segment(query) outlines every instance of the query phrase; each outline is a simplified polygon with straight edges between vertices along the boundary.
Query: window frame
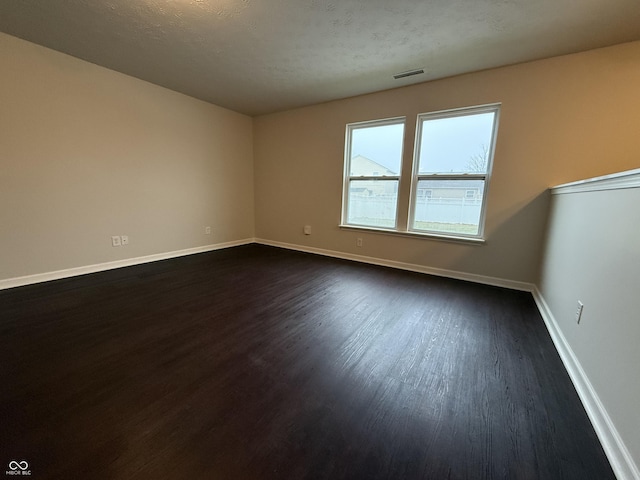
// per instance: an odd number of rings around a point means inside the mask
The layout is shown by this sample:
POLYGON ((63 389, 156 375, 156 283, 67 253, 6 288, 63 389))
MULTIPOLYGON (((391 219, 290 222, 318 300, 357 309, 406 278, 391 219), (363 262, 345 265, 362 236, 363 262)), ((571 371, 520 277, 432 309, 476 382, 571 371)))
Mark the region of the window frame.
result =
POLYGON ((487 201, 498 129, 501 103, 493 103, 484 105, 443 110, 434 112, 422 113, 417 116, 414 145, 411 181, 411 190, 409 200, 409 209, 407 223, 407 232, 422 235, 458 239, 483 240, 487 206, 487 201), (422 148, 421 140, 423 126, 426 120, 458 117, 485 113, 494 112, 494 118, 490 142, 487 152, 487 164, 486 173, 445 173, 419 174, 420 153, 422 148), (418 186, 420 180, 439 181, 453 181, 480 180, 484 182, 480 213, 478 224, 478 233, 471 234, 414 228, 415 220, 418 186))
POLYGON ((449 109, 418 114, 415 125, 409 125, 407 130, 406 116, 402 116, 348 123, 345 130, 345 151, 343 165, 343 182, 340 229, 352 230, 406 237, 429 239, 448 242, 480 245, 485 243, 485 226, 487 213, 489 188, 497 140, 502 102, 449 109), (488 112, 494 113, 490 144, 487 150, 487 173, 477 174, 462 173, 458 174, 419 174, 419 165, 423 119, 456 117, 488 112), (413 228, 418 194, 418 181, 430 177, 439 180, 480 180, 484 182, 477 234, 420 229, 413 228), (388 125, 390 124, 403 124, 403 141, 398 175, 370 177, 366 176, 351 176, 351 131, 357 128, 388 125), (395 180, 398 188, 395 209, 395 224, 391 227, 377 226, 362 224, 348 223, 349 184, 353 180, 382 180, 395 180), (411 165, 404 166, 409 158, 407 133, 415 126, 415 137, 413 142, 411 165))
POLYGON ((342 203, 341 226, 355 228, 359 228, 389 232, 398 232, 398 219, 400 211, 399 192, 402 179, 402 172, 404 152, 404 142, 406 131, 406 117, 402 116, 366 121, 349 123, 346 125, 345 142, 343 182, 342 203), (399 125, 400 123, 403 127, 402 143, 401 148, 399 170, 396 176, 381 175, 373 176, 351 176, 352 144, 352 132, 358 129, 394 125, 399 125), (350 182, 355 181, 396 181, 398 186, 398 194, 396 195, 394 225, 390 227, 374 226, 349 222, 349 190, 350 182))

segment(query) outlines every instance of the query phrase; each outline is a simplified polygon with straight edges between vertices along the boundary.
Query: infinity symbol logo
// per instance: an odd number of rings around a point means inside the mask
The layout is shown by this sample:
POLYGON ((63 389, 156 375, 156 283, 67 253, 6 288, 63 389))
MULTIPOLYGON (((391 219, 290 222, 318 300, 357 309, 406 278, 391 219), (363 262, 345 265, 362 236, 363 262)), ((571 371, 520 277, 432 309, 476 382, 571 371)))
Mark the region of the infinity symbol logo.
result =
POLYGON ((27 461, 22 460, 24 461, 18 462, 14 460, 9 463, 9 468, 12 470, 27 470, 29 465, 27 461))

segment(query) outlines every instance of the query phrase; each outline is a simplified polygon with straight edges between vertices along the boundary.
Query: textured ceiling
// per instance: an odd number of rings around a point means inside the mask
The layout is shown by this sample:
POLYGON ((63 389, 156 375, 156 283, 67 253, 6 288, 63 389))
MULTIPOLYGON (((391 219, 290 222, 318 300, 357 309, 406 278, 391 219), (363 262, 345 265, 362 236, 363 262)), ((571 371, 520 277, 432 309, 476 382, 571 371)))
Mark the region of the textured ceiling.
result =
POLYGON ((634 0, 250 0, 0 0, 0 31, 4 32, 242 113, 256 115, 410 84, 467 72, 580 51, 640 39, 640 1, 634 0), (423 67, 425 74, 394 81, 392 74, 423 67))

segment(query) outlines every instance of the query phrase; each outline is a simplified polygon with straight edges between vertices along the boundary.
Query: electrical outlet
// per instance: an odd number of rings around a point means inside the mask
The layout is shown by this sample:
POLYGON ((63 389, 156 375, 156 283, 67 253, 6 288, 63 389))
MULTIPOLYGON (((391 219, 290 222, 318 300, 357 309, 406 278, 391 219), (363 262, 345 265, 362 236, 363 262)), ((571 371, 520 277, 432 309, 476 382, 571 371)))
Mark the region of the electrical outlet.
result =
POLYGON ((356 246, 358 247, 362 247, 363 245, 363 239, 361 238, 357 238, 356 242, 356 246))
POLYGON ((120 236, 112 236, 111 238, 112 242, 112 246, 115 247, 121 246, 121 240, 120 236))
POLYGON ((210 235, 211 233, 211 228, 210 226, 206 226, 205 229, 205 233, 206 235, 210 235))
POLYGON ((584 305, 583 304, 581 301, 578 301, 577 309, 575 315, 576 320, 577 324, 580 324, 581 318, 582 313, 584 305))
POLYGON ((128 235, 122 235, 121 238, 121 245, 123 245, 124 246, 129 244, 129 239, 128 235))
POLYGON ((309 225, 305 225, 303 229, 303 233, 306 235, 311 235, 311 226, 309 225))

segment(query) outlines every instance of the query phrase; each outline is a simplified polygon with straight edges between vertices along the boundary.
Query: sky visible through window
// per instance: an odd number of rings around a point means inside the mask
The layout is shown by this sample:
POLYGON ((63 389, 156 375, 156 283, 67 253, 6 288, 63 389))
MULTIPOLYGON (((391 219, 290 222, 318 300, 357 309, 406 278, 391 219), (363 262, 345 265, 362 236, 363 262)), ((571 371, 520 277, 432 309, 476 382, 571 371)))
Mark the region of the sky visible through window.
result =
POLYGON ((363 128, 357 128, 352 131, 352 139, 351 154, 352 158, 360 155, 376 162, 382 165, 396 174, 400 174, 400 169, 402 153, 403 141, 404 124, 385 125, 363 128))
MULTIPOLYGON (((420 173, 458 173, 479 171, 472 165, 474 157, 485 157, 490 146, 495 112, 487 112, 478 114, 431 119, 424 120, 422 130, 419 169, 420 173)), ((486 173, 486 164, 483 172, 486 173)))
MULTIPOLYGON (((469 163, 474 156, 486 155, 490 146, 495 112, 484 113, 426 120, 422 128, 420 160, 420 173, 457 173, 469 171, 469 163)), ((352 158, 360 154, 382 165, 394 172, 399 173, 402 153, 404 124, 397 124, 355 129, 352 134, 352 158)))

